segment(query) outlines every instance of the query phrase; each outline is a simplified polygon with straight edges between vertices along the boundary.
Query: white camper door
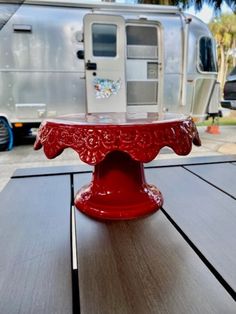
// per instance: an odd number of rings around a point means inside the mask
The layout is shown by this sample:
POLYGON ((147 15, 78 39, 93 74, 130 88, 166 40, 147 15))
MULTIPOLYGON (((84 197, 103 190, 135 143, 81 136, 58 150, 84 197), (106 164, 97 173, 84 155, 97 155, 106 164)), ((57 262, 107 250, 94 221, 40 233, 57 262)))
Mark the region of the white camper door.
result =
POLYGON ((87 14, 84 19, 84 38, 85 60, 86 91, 87 95, 87 110, 89 113, 94 112, 126 112, 126 91, 125 68, 125 47, 126 43, 125 28, 125 20, 120 16, 97 14, 87 14))

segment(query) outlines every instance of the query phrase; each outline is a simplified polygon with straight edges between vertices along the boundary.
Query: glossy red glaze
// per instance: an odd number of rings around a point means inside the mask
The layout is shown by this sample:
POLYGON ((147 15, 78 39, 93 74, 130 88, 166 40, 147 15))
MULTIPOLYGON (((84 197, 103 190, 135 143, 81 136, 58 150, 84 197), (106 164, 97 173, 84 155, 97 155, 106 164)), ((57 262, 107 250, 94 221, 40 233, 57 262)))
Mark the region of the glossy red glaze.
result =
POLYGON ((154 159, 162 148, 166 146, 170 147, 179 155, 187 155, 191 150, 193 144, 200 146, 201 144, 196 127, 192 119, 177 115, 175 119, 164 118, 160 119, 150 117, 143 119, 131 119, 125 114, 95 114, 89 115, 81 114, 53 120, 46 120, 41 124, 34 147, 39 150, 43 145, 45 154, 49 158, 55 158, 67 147, 74 149, 79 155, 82 161, 95 166, 92 182, 87 186, 83 187, 76 195, 75 202, 76 207, 88 215, 98 219, 131 219, 146 215, 155 211, 163 205, 163 197, 157 188, 146 183, 143 168, 143 162, 148 162, 154 159))
POLYGON ((190 153, 192 146, 192 142, 196 145, 200 145, 200 141, 196 127, 191 118, 182 118, 178 120, 166 120, 138 119, 133 121, 133 123, 109 124, 101 121, 97 121, 93 124, 85 119, 75 117, 75 122, 71 119, 65 120, 61 119, 55 120, 46 120, 41 124, 34 147, 39 150, 43 145, 45 154, 49 158, 54 158, 60 154, 64 149, 69 147, 75 150, 79 155, 82 161, 91 165, 95 165, 102 161, 108 153, 115 150, 119 150, 127 153, 135 160, 142 162, 149 162, 155 158, 158 154, 160 149, 166 146, 171 148, 179 155, 186 155, 190 153))
POLYGON ((106 156, 104 160, 96 165, 93 174, 92 182, 87 186, 83 187, 77 194, 75 198, 75 206, 88 215, 98 219, 130 219, 149 214, 155 211, 163 205, 163 199, 161 193, 155 186, 147 184, 145 178, 143 164, 134 160, 126 153, 118 151, 113 151, 106 156))

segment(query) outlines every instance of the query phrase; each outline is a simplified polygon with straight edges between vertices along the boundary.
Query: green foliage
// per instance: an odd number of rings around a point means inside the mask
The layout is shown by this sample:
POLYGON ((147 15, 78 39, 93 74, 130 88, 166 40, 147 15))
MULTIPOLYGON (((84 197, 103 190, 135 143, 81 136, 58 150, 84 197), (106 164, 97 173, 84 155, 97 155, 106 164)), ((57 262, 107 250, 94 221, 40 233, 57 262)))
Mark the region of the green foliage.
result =
MULTIPOLYGON (((236 124, 236 117, 221 117, 223 118, 219 118, 219 120, 215 123, 219 125, 220 126, 224 126, 222 125, 228 126, 226 125, 232 126, 230 125, 235 126, 236 124)), ((212 119, 209 119, 203 122, 197 123, 197 126, 208 126, 212 125, 212 119)))
POLYGON ((230 69, 236 65, 236 55, 231 54, 234 50, 236 53, 236 14, 223 14, 209 23, 209 27, 213 34, 215 38, 217 44, 218 58, 218 64, 219 72, 218 79, 221 84, 222 89, 223 88, 226 77, 230 69))
POLYGON ((207 4, 214 9, 215 13, 218 14, 220 13, 222 5, 224 2, 233 10, 231 11, 236 13, 236 0, 187 0, 138 0, 138 3, 152 4, 169 5, 177 5, 185 9, 190 8, 188 7, 194 6, 194 7, 196 11, 200 11, 202 9, 203 5, 203 4, 207 4))
POLYGON ((218 18, 213 20, 209 25, 209 27, 211 30, 216 39, 216 41, 218 45, 222 45, 227 49, 232 48, 233 43, 236 38, 236 14, 223 14, 222 16, 218 18))

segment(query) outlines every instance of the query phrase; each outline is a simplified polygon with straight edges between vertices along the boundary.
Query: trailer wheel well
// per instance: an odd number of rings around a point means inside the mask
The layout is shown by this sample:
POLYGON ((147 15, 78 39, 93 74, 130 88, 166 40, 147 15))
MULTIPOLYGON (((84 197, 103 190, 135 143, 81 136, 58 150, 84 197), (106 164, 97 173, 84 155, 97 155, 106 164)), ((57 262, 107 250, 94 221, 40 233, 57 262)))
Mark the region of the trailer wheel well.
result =
POLYGON ((9 150, 10 150, 13 148, 14 140, 14 133, 12 128, 5 117, 4 116, 0 116, 0 151, 9 150))

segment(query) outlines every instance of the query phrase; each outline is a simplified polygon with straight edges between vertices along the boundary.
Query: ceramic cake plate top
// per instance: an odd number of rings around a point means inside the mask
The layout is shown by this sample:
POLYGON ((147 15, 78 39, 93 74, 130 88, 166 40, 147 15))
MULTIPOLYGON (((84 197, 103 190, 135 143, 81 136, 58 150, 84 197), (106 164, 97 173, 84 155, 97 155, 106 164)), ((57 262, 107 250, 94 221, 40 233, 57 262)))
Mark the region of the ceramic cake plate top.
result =
POLYGON ((181 114, 173 114, 169 113, 160 115, 155 113, 110 113, 88 114, 80 114, 63 116, 56 119, 50 119, 46 120, 42 123, 38 132, 34 148, 39 149, 43 146, 45 154, 49 159, 54 158, 60 154, 64 149, 69 147, 75 150, 79 155, 81 160, 86 163, 91 165, 95 165, 102 161, 108 153, 118 150, 127 153, 135 160, 146 163, 154 159, 158 154, 161 148, 166 146, 172 148, 175 153, 179 155, 185 155, 189 154, 192 148, 192 142, 199 147, 201 144, 196 127, 192 119, 181 114))

